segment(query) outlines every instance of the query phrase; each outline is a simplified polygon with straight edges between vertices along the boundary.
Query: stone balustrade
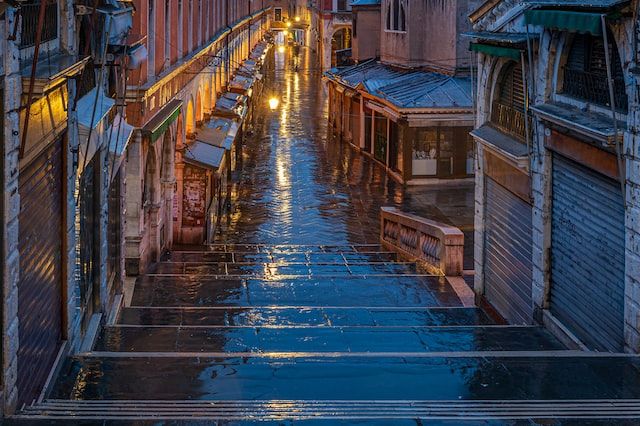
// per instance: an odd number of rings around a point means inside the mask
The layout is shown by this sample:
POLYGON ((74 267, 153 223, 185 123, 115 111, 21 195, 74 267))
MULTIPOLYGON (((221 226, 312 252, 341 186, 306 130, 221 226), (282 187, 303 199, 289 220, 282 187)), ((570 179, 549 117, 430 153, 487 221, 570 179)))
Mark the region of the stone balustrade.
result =
POLYGON ((394 207, 381 207, 381 242, 387 249, 397 252, 405 257, 425 262, 429 268, 448 276, 461 276, 463 271, 463 258, 464 236, 460 229, 412 214, 402 212, 394 207))

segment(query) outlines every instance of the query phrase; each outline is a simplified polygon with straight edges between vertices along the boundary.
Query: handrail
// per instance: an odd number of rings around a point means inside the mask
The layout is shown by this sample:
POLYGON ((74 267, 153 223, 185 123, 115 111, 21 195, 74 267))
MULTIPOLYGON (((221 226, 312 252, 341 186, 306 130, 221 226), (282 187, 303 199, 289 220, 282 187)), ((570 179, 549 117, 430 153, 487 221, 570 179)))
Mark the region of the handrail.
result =
POLYGON ((460 229, 412 214, 402 212, 395 207, 381 207, 381 232, 380 236, 381 242, 386 248, 397 252, 406 257, 424 262, 434 270, 447 276, 461 276, 463 271, 463 259, 464 235, 460 229))

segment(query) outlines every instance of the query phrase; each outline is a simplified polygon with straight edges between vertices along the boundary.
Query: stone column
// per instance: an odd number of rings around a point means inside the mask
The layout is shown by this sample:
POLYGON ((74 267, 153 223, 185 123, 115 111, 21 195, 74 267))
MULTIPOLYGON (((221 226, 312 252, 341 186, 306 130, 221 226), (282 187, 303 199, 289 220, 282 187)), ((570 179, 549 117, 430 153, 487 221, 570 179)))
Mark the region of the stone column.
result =
POLYGON ((142 135, 140 131, 136 131, 127 150, 126 173, 126 192, 124 195, 126 206, 125 243, 125 271, 127 275, 132 276, 138 275, 142 272, 140 263, 142 246, 141 248, 142 236, 141 232, 142 222, 142 193, 143 189, 141 184, 143 171, 141 150, 142 146, 142 135))
POLYGON ((4 220, 2 227, 4 246, 3 272, 2 347, 3 401, 1 414, 9 415, 15 412, 17 401, 17 355, 19 342, 18 329, 18 314, 19 251, 18 247, 20 199, 18 191, 18 177, 19 173, 18 158, 20 142, 19 109, 22 89, 22 78, 19 71, 19 55, 16 41, 9 40, 7 35, 12 33, 15 24, 16 14, 14 9, 8 8, 5 13, 2 44, 7 48, 0 57, 4 71, 4 99, 3 97, 4 128, 0 130, 4 132, 3 183, 3 212, 4 220))

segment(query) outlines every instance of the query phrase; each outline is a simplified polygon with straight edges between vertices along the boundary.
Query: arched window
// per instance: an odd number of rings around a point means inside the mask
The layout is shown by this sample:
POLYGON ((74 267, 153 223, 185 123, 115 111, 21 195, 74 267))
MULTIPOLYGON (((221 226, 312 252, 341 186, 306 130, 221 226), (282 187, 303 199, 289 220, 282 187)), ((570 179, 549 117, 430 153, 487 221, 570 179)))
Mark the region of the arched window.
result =
POLYGON ((390 3, 387 8, 386 23, 386 28, 387 30, 391 30, 392 29, 391 24, 391 17, 392 13, 391 8, 391 3, 390 3))
MULTIPOLYGON (((590 34, 575 34, 564 69, 564 75, 562 93, 585 101, 604 106, 610 106, 610 99, 606 63, 606 54, 603 37, 596 37, 590 34)), ((624 81, 624 76, 620 57, 612 34, 608 33, 609 44, 608 49, 610 54, 612 75, 614 82, 614 98, 616 109, 623 112, 628 110, 628 101, 624 81)))
POLYGON ((386 29, 393 31, 406 31, 406 22, 405 5, 399 0, 390 0, 387 7, 386 18, 386 29))
POLYGON ((393 0, 393 30, 398 30, 399 26, 399 16, 400 4, 399 0, 393 0))
POLYGON ((491 123, 501 130, 514 136, 520 139, 525 139, 525 118, 524 114, 526 99, 523 83, 521 64, 512 61, 503 68, 499 77, 491 110, 491 123))

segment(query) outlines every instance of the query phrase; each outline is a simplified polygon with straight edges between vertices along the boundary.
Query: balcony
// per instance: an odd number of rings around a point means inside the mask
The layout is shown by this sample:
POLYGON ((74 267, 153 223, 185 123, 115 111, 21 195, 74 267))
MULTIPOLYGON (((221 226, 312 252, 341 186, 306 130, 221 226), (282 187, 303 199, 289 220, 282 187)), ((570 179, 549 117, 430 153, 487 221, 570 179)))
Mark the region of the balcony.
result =
MULTIPOLYGON (((610 106, 610 101, 608 81, 606 75, 568 68, 564 68, 563 94, 595 104, 603 106, 610 106)), ((614 80, 614 98, 616 110, 620 112, 626 113, 628 109, 628 101, 624 81, 619 77, 614 80)))
MULTIPOLYGON (((35 46, 36 40, 36 33, 38 26, 40 7, 41 2, 37 2, 23 3, 20 8, 20 12, 22 20, 21 29, 21 38, 19 47, 22 49, 35 46)), ((58 6, 57 1, 48 2, 45 8, 45 16, 41 34, 41 43, 43 43, 56 39, 58 35, 58 6)))
MULTIPOLYGON (((499 103, 500 102, 494 102, 492 107, 491 118, 491 123, 501 131, 519 140, 524 141, 526 140, 526 135, 525 116, 524 112, 517 109, 511 106, 499 103)), ((529 129, 532 129, 532 121, 530 116, 529 119, 529 129)))

